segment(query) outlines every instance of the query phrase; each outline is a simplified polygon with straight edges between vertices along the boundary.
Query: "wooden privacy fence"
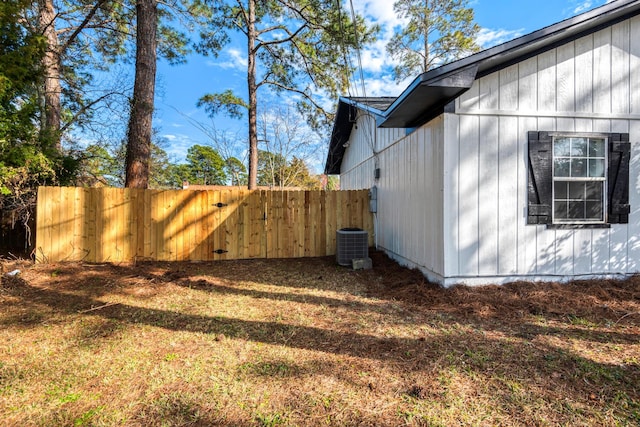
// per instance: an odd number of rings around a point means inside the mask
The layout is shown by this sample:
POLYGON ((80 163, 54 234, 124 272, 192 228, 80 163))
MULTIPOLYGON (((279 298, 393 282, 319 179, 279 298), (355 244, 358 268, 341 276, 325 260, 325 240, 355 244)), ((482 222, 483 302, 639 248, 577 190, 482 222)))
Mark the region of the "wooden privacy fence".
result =
POLYGON ((139 260, 178 261, 198 261, 255 258, 281 258, 322 256, 335 254, 335 231, 344 227, 357 227, 369 231, 369 245, 373 240, 373 220, 369 208, 367 190, 349 191, 275 191, 230 189, 211 191, 171 190, 152 190, 105 188, 40 187, 38 193, 36 236, 36 261, 41 262, 71 261, 106 262, 125 262, 139 260))

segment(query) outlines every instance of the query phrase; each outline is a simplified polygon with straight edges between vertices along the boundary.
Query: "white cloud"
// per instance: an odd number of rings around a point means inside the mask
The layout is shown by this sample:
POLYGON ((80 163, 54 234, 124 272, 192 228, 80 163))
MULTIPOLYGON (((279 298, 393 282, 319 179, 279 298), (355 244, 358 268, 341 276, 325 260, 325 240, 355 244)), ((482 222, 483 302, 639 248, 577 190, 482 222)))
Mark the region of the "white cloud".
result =
MULTIPOLYGON (((369 24, 377 24, 380 28, 377 41, 364 47, 360 53, 362 68, 365 75, 367 96, 397 96, 402 89, 399 85, 394 83, 390 75, 392 67, 398 63, 386 52, 386 47, 394 32, 394 28, 404 25, 404 20, 397 17, 393 9, 393 1, 387 0, 369 0, 360 2, 355 2, 354 7, 356 13, 364 17, 369 24)), ((352 84, 352 95, 362 96, 358 71, 352 76, 355 80, 352 84)), ((358 67, 357 56, 352 54, 352 64, 358 67)), ((347 10, 350 10, 350 5, 346 3, 347 10)))
POLYGON ((583 13, 600 6, 610 3, 616 0, 571 0, 569 8, 564 11, 565 15, 574 16, 583 13))
MULTIPOLYGON (((365 82, 366 94, 357 93, 357 96, 365 95, 369 97, 392 96, 399 96, 402 92, 413 80, 415 76, 404 80, 398 83, 395 82, 391 73, 385 73, 365 78, 365 82)), ((359 89, 361 86, 359 83, 358 85, 359 89)))
POLYGON ((159 136, 167 141, 162 145, 165 150, 169 155, 172 158, 179 162, 184 161, 186 154, 187 150, 193 145, 199 142, 194 140, 188 135, 184 134, 171 134, 167 133, 159 136))
POLYGON ((513 30, 499 29, 496 30, 487 28, 481 28, 477 36, 476 40, 477 44, 481 46, 484 49, 501 44, 521 36, 523 33, 524 29, 513 30))
POLYGON ((361 55, 362 66, 364 71, 376 73, 381 72, 385 67, 389 65, 391 59, 386 51, 386 40, 379 40, 362 50, 361 55))
POLYGON ((217 67, 225 69, 245 70, 247 66, 248 62, 247 58, 242 51, 236 48, 229 48, 224 51, 223 56, 224 60, 210 60, 206 61, 207 66, 217 67))
POLYGON ((239 49, 231 48, 228 51, 229 56, 234 60, 234 62, 243 67, 246 67, 248 63, 247 59, 239 49))
MULTIPOLYGON (((364 16, 367 20, 375 22, 385 27, 389 27, 392 29, 396 26, 402 24, 402 20, 397 17, 393 9, 393 1, 389 0, 370 0, 362 2, 357 2, 354 4, 354 8, 357 14, 364 16)), ((346 10, 350 10, 348 4, 346 10)))
MULTIPOLYGON (((353 5, 357 13, 363 16, 371 24, 376 24, 380 26, 380 31, 378 35, 378 39, 375 43, 365 46, 360 53, 363 71, 365 75, 367 96, 397 96, 414 78, 410 78, 400 83, 395 83, 392 77, 392 68, 399 62, 390 57, 386 50, 386 46, 393 35, 395 29, 404 25, 406 20, 398 18, 393 9, 393 1, 387 0, 366 0, 353 5)), ((491 29, 485 28, 480 31, 477 41, 482 48, 487 48, 502 43, 518 37, 523 34, 523 29, 512 30, 502 29, 491 29)), ((357 71, 354 76, 355 81, 352 85, 352 91, 360 92, 361 85, 357 71)), ((353 54, 352 59, 353 66, 358 66, 357 57, 353 54)), ((345 5, 349 9, 349 4, 345 5)))
POLYGON ((580 3, 576 5, 572 12, 575 14, 579 14, 588 10, 592 8, 593 3, 589 0, 580 3))

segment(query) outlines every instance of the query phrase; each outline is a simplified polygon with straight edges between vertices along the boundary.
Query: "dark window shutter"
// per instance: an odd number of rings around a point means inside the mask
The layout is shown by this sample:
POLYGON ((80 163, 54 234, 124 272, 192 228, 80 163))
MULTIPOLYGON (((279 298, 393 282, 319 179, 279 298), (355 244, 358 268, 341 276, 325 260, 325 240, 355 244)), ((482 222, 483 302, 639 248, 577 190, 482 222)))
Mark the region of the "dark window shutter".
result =
POLYGON ((552 139, 547 132, 543 132, 529 131, 528 136, 528 203, 527 224, 550 224, 552 220, 552 139))
POLYGON ((608 223, 628 223, 628 219, 630 210, 629 199, 629 172, 630 150, 629 133, 617 134, 609 134, 608 171, 607 179, 608 183, 608 223))

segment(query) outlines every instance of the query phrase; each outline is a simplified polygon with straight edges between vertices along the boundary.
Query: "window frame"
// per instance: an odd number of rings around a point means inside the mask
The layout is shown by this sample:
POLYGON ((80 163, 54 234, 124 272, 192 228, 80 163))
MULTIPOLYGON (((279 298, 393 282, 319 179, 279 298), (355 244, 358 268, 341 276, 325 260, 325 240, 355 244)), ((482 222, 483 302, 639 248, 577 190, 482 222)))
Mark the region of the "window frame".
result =
POLYGON ((608 166, 609 138, 610 134, 604 133, 595 133, 587 132, 583 133, 575 132, 548 132, 551 139, 551 178, 552 182, 551 191, 551 225, 562 226, 598 225, 603 224, 607 224, 607 210, 608 166), (556 182, 598 182, 602 184, 601 195, 601 205, 602 219, 597 220, 593 219, 577 219, 569 218, 565 220, 556 218, 556 182), (596 139, 603 140, 604 144, 604 168, 602 177, 592 177, 556 176, 556 159, 560 157, 567 158, 571 160, 575 158, 583 158, 587 159, 587 176, 588 174, 588 161, 590 158, 588 151, 588 146, 591 139, 596 139), (579 138, 586 139, 587 145, 587 157, 572 156, 570 152, 568 156, 555 156, 556 140, 561 138, 579 138))

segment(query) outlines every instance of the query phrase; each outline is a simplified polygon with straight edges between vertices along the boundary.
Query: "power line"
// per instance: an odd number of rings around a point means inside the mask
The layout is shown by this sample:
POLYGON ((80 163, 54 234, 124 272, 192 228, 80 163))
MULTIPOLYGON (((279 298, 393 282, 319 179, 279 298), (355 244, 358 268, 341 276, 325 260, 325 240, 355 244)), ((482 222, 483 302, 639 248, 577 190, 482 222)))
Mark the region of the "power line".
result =
MULTIPOLYGON (((353 97, 352 88, 352 76, 350 71, 354 68, 352 63, 350 57, 345 39, 345 35, 346 33, 343 22, 342 8, 340 2, 340 0, 336 0, 338 10, 338 14, 340 29, 341 38, 340 38, 343 57, 346 66, 349 71, 347 78, 348 81, 347 90, 349 97, 353 97)), ((354 86, 354 88, 357 93, 357 87, 354 86)))
MULTIPOLYGON (((362 63, 360 39, 358 35, 358 28, 354 5, 352 0, 349 0, 353 30, 354 42, 358 66, 358 75, 362 93, 362 97, 366 98, 366 88, 362 63)), ((354 119, 357 121, 358 116, 367 117, 372 121, 372 125, 365 125, 364 134, 364 139, 372 151, 376 168, 378 162, 376 149, 375 134, 375 119, 370 113, 366 112, 363 114, 358 113, 354 119), (373 131, 370 127, 373 126, 373 131)), ((335 0, 338 8, 340 27, 342 35, 341 40, 344 59, 349 70, 354 69, 348 50, 348 45, 345 41, 345 31, 342 19, 342 8, 339 0, 335 0)), ((349 97, 353 97, 351 90, 352 83, 357 97, 358 88, 357 82, 352 82, 353 75, 349 72, 347 89, 349 97)))
POLYGON ((366 91, 362 63, 361 52, 361 48, 359 40, 358 33, 357 21, 353 4, 353 0, 349 0, 350 5, 354 36, 356 54, 357 56, 360 81, 362 88, 362 96, 366 98, 366 91))

